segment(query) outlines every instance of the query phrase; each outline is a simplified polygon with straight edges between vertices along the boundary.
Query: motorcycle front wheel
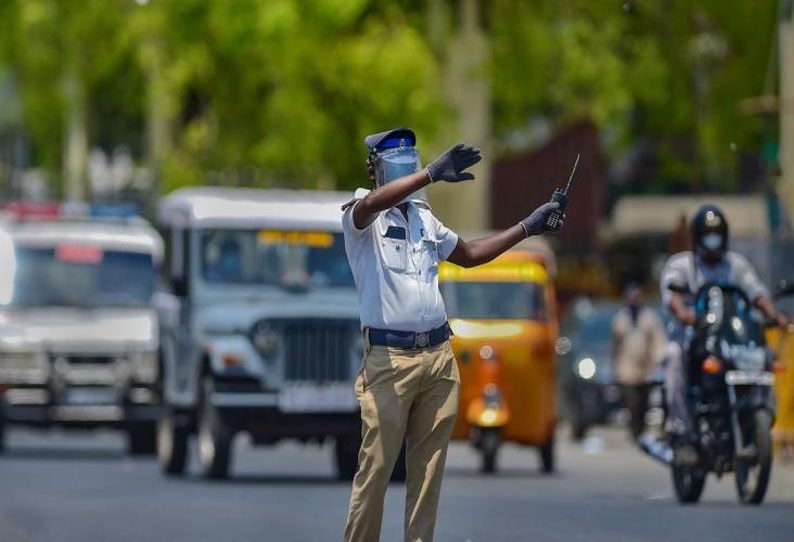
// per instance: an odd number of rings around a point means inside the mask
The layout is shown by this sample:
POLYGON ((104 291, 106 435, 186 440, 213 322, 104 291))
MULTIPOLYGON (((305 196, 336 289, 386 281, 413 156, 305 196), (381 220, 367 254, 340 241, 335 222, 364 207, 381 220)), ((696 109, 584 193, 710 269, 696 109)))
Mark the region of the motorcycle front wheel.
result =
POLYGON ((772 416, 770 412, 765 410, 757 410, 750 419, 751 425, 745 429, 745 437, 755 447, 755 454, 749 458, 736 458, 734 466, 736 487, 739 499, 742 504, 760 504, 764 499, 770 476, 772 461, 772 451, 771 434, 772 416))
POLYGON ((700 470, 689 468, 673 466, 672 471, 673 484, 677 499, 681 503, 689 504, 698 502, 702 494, 705 485, 706 473, 700 470))

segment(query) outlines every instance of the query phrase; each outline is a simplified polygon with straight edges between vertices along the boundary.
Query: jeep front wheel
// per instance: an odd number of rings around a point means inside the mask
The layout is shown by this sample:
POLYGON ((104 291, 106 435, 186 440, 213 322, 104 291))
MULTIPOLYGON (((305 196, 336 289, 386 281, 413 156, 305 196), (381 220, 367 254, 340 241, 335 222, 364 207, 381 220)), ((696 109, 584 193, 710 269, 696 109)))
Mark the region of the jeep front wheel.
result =
POLYGON ((234 433, 228 422, 225 418, 222 411, 212 403, 214 384, 211 375, 205 375, 201 382, 201 397, 198 415, 198 435, 199 461, 202 474, 205 478, 220 479, 228 477, 231 458, 231 450, 234 433))

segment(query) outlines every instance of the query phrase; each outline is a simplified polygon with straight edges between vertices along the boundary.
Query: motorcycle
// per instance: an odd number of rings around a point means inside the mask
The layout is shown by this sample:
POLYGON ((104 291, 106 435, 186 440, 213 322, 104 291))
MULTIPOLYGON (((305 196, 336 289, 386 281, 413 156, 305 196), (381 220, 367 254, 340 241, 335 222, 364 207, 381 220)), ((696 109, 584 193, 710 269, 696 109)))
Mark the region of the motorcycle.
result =
POLYGON ((769 481, 772 464, 771 429, 775 416, 772 388, 774 381, 772 354, 765 341, 764 328, 747 296, 736 285, 721 283, 705 284, 697 293, 695 308, 697 319, 688 351, 688 398, 693 419, 697 460, 694 464, 680 464, 674 460, 674 454, 668 442, 647 435, 640 439, 641 448, 655 458, 670 466, 675 493, 680 503, 695 503, 700 499, 708 473, 714 473, 719 477, 733 471, 738 498, 743 504, 758 504, 763 501, 769 481))

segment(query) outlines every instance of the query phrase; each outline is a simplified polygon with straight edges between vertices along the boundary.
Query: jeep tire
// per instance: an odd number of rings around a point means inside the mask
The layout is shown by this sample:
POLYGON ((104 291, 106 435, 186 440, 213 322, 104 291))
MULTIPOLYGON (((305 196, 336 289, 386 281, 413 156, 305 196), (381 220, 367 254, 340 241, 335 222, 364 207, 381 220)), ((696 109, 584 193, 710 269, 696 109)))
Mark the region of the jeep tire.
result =
POLYGON ((211 375, 204 375, 201 381, 201 392, 199 405, 197 426, 198 454, 199 462, 202 474, 205 478, 214 479, 222 479, 228 477, 230 465, 234 432, 224 414, 219 408, 212 403, 212 397, 214 390, 214 383, 211 375))

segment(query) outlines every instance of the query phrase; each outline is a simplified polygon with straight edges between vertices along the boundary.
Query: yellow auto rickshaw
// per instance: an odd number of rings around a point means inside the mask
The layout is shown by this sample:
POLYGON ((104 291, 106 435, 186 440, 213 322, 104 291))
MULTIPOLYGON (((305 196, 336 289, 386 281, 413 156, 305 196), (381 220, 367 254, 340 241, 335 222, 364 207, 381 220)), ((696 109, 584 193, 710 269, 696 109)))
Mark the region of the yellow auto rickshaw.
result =
POLYGON ((467 270, 444 261, 439 268, 440 285, 453 332, 452 343, 459 365, 462 385, 460 408, 453 436, 457 439, 469 439, 481 455, 481 471, 495 472, 499 447, 502 442, 512 442, 539 448, 542 472, 554 471, 555 399, 555 345, 558 334, 556 296, 551 278, 553 271, 553 254, 542 241, 526 242, 487 264, 467 270))

